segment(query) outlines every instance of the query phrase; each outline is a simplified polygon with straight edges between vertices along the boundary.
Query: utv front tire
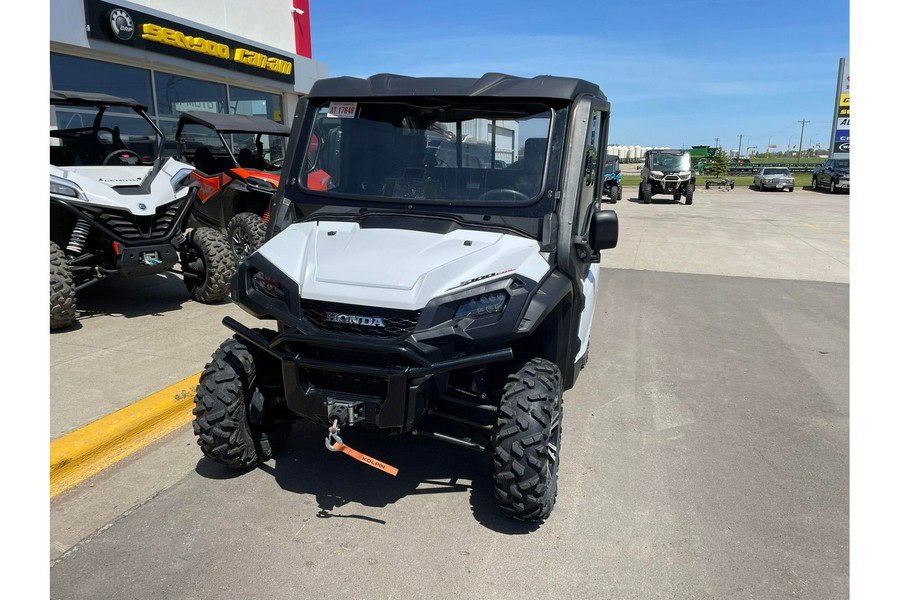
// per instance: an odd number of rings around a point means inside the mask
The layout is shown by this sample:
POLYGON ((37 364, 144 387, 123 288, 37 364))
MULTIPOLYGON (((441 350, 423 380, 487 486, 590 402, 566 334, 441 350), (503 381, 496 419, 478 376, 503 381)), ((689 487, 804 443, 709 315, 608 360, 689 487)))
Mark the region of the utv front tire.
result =
POLYGON ((616 204, 621 197, 621 186, 614 186, 610 188, 610 203, 616 204))
POLYGON ((492 438, 494 453, 494 492, 496 501, 503 512, 519 521, 541 521, 548 517, 554 506, 557 493, 557 479, 562 417, 562 378, 559 368, 552 362, 542 359, 532 359, 508 379, 501 402, 498 420, 492 438))
POLYGON ((642 186, 643 190, 642 194, 643 196, 643 200, 645 204, 650 204, 652 195, 652 188, 651 184, 647 183, 642 186))
POLYGON ((226 233, 229 246, 235 258, 236 263, 239 263, 261 246, 264 242, 266 226, 261 217, 253 213, 243 212, 234 216, 228 224, 226 233))
POLYGON ((203 455, 231 469, 249 469, 273 457, 290 431, 291 423, 272 423, 271 418, 278 415, 266 414, 277 410, 272 389, 261 385, 260 369, 259 356, 238 338, 228 338, 215 352, 201 375, 195 398, 193 429, 203 455))
POLYGON ((50 330, 58 330, 69 326, 75 321, 76 313, 76 292, 71 272, 64 253, 55 242, 50 241, 50 270, 49 274, 50 286, 50 330))
POLYGON ((695 188, 694 184, 690 184, 686 187, 685 194, 685 205, 692 205, 695 188))
POLYGON ((181 263, 184 282, 192 298, 200 303, 216 303, 229 295, 230 280, 236 269, 235 261, 224 234, 212 228, 202 227, 189 232, 181 256, 181 263))

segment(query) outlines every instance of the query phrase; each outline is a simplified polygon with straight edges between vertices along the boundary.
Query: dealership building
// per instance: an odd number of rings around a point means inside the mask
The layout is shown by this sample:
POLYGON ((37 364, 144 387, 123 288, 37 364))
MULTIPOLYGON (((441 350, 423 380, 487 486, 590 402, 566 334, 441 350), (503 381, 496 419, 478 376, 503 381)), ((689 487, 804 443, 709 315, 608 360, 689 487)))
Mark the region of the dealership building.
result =
POLYGON ((134 99, 148 107, 147 111, 169 138, 173 137, 179 114, 190 110, 263 116, 289 126, 299 97, 308 92, 314 81, 328 76, 327 65, 312 59, 308 0, 147 0, 109 2, 97 0, 50 0, 50 89, 102 93, 134 99))

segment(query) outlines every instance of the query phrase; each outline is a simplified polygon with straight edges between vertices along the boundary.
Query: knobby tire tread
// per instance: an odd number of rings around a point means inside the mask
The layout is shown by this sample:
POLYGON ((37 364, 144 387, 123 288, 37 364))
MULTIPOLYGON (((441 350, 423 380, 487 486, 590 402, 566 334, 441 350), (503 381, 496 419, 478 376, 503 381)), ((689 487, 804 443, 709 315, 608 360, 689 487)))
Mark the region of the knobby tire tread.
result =
POLYGON ((541 521, 549 515, 555 503, 557 489, 556 482, 557 468, 549 460, 548 434, 555 408, 560 414, 560 427, 562 412, 562 378, 558 367, 549 360, 533 359, 509 378, 505 387, 497 423, 492 439, 494 450, 494 489, 496 502, 506 514, 521 521, 541 521))

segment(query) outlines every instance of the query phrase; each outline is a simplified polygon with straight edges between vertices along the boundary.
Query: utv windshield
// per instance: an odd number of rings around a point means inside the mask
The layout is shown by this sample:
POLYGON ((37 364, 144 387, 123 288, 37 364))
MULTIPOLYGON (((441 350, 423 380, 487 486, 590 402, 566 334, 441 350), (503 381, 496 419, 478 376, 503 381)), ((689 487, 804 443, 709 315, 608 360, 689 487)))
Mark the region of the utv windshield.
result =
POLYGON ((691 168, 690 158, 689 154, 679 154, 659 153, 652 155, 651 169, 671 172, 678 171, 689 171, 691 168))
POLYGON ((303 188, 328 195, 387 201, 398 199, 404 202, 492 205, 529 204, 539 195, 543 182, 551 118, 549 107, 533 103, 510 104, 507 99, 502 106, 491 103, 430 98, 416 99, 415 104, 402 102, 326 102, 318 109, 312 136, 306 142, 306 161, 300 183, 303 188))
POLYGON ((51 109, 50 144, 50 163, 57 166, 71 166, 152 164, 159 150, 161 139, 151 124, 134 111, 120 107, 102 108, 104 107, 53 105, 51 109))

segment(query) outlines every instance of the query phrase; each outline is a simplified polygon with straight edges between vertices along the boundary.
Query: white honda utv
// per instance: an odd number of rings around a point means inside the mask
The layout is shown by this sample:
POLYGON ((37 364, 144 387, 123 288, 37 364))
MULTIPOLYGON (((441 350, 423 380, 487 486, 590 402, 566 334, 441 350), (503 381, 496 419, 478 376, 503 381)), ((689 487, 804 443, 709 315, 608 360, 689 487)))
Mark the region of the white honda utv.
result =
POLYGON ((191 298, 208 304, 226 298, 229 292, 229 281, 236 267, 223 233, 211 228, 187 229, 195 188, 188 183, 193 166, 173 158, 163 159, 164 136, 136 100, 95 93, 51 91, 50 177, 50 330, 68 327, 76 320, 76 292, 111 275, 130 277, 155 274, 172 269, 180 261, 181 273, 191 298))
POLYGON ((271 321, 271 328, 244 325, 227 316, 222 322, 236 334, 221 345, 200 377, 193 427, 203 454, 231 468, 249 468, 272 457, 297 418, 320 424, 329 450, 346 449, 339 433, 370 427, 391 436, 417 434, 494 454, 494 494, 501 509, 516 520, 541 521, 551 513, 557 492, 563 392, 574 385, 588 357, 588 340, 597 297, 600 251, 616 246, 619 231, 616 212, 600 210, 610 105, 598 86, 587 81, 547 76, 528 79, 492 73, 479 78, 413 78, 381 74, 365 80, 346 77, 318 81, 299 103, 265 244, 239 265, 231 298, 256 319, 271 321))

